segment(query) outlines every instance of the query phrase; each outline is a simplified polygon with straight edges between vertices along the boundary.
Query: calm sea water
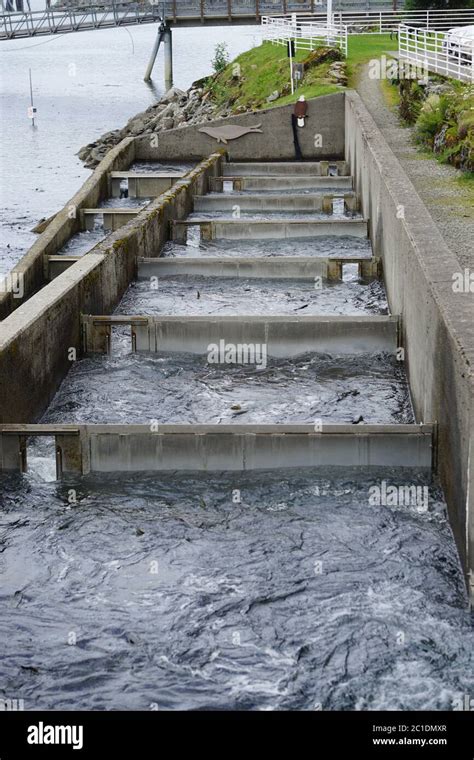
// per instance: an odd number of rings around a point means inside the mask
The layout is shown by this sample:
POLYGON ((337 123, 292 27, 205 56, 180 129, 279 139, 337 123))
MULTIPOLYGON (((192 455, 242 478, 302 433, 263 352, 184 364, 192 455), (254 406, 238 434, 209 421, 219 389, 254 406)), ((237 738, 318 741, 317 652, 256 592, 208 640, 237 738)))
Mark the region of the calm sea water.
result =
MULTIPOLYGON (((107 131, 123 126, 128 119, 160 98, 164 91, 162 52, 158 56, 152 84, 144 83, 143 77, 156 33, 154 25, 0 42, 0 214, 0 273, 5 273, 17 262, 38 237, 30 231, 38 220, 57 211, 73 195, 90 173, 75 155, 80 148, 107 131), (32 72, 34 103, 38 110, 35 129, 26 115, 30 103, 29 68, 32 72)), ((201 28, 178 29, 173 32, 174 66, 174 84, 184 90, 195 80, 210 73, 215 44, 226 41, 230 57, 235 56, 258 42, 258 27, 208 27, 204 35, 201 28)))

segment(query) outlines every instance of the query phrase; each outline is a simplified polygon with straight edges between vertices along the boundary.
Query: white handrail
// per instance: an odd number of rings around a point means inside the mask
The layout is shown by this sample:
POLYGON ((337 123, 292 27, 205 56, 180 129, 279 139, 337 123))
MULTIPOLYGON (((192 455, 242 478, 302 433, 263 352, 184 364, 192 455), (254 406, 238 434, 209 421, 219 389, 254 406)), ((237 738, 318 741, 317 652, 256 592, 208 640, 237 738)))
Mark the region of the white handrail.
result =
POLYGON ((443 32, 433 29, 424 29, 402 24, 398 29, 399 47, 399 59, 413 64, 418 67, 424 67, 426 70, 465 82, 474 82, 474 40, 469 40, 453 32, 443 32))
POLYGON ((262 17, 262 38, 273 43, 285 45, 292 39, 295 43, 295 49, 306 49, 311 50, 320 45, 325 45, 339 48, 347 57, 347 27, 336 24, 329 26, 318 21, 298 21, 295 13, 292 17, 272 19, 268 24, 265 20, 270 17, 262 17))
MULTIPOLYGON (((378 34, 396 31, 401 23, 414 26, 419 25, 429 30, 447 30, 457 26, 466 25, 474 25, 474 9, 464 9, 434 10, 424 11, 418 10, 406 11, 402 9, 397 11, 390 10, 382 11, 369 10, 365 11, 337 11, 333 13, 334 23, 339 26, 344 25, 348 27, 348 34, 358 34, 365 33, 378 34)), ((326 12, 316 12, 312 14, 274 14, 262 16, 262 26, 270 25, 278 20, 288 23, 291 17, 296 18, 297 23, 317 22, 326 23, 326 12)))

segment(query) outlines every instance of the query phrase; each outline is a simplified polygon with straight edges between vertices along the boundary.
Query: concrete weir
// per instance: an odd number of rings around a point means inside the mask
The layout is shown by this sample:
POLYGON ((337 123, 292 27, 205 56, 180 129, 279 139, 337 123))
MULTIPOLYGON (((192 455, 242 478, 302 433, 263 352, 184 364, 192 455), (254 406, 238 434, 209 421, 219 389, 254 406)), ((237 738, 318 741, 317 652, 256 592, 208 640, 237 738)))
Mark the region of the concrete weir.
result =
POLYGON ((222 176, 211 179, 209 188, 211 192, 236 191, 295 191, 293 192, 321 189, 333 191, 352 190, 353 186, 352 176, 333 176, 317 175, 311 176, 303 174, 295 175, 286 175, 277 176, 222 176))
POLYGON ((381 260, 376 258, 346 258, 342 259, 301 257, 281 258, 256 257, 252 258, 238 257, 233 258, 215 257, 210 258, 200 257, 184 258, 142 258, 137 261, 138 268, 137 275, 138 279, 147 279, 171 275, 188 275, 225 278, 247 278, 267 280, 278 279, 313 281, 318 277, 335 281, 342 279, 344 268, 353 264, 357 264, 359 277, 366 280, 379 278, 381 274, 381 260))
POLYGON ((342 236, 367 237, 367 220, 340 219, 322 220, 278 220, 274 221, 243 219, 230 219, 211 221, 204 219, 189 220, 172 222, 172 239, 177 242, 187 243, 189 228, 199 228, 202 240, 226 239, 231 240, 292 239, 305 238, 311 238, 321 236, 342 236))
POLYGON ((105 231, 114 231, 125 225, 137 216, 141 209, 119 208, 99 208, 91 209, 87 208, 80 211, 82 225, 82 229, 90 231, 93 230, 97 217, 102 217, 103 221, 103 226, 105 231))
POLYGON ((309 161, 301 162, 280 162, 276 161, 270 162, 263 162, 256 161, 252 162, 228 162, 224 167, 224 176, 254 176, 263 177, 267 176, 274 177, 291 175, 296 176, 307 176, 311 177, 320 176, 348 176, 350 173, 346 161, 325 161, 315 162, 309 161))
POLYGON ((110 353, 111 332, 113 325, 130 325, 132 346, 135 351, 187 352, 204 356, 209 353, 209 346, 265 346, 266 355, 276 357, 290 357, 309 352, 321 352, 352 355, 384 352, 395 353, 398 347, 399 322, 396 317, 377 316, 373 317, 303 317, 299 316, 267 317, 224 316, 218 317, 176 317, 116 316, 83 316, 83 347, 85 353, 110 353))
POLYGON ((27 471, 27 438, 33 436, 55 437, 57 474, 85 474, 93 472, 182 471, 202 470, 206 471, 272 469, 276 468, 341 466, 346 467, 403 467, 430 470, 432 466, 433 427, 429 425, 366 425, 361 428, 350 425, 324 425, 315 430, 315 425, 158 425, 156 429, 148 425, 0 425, 0 467, 6 471, 27 471))
POLYGON ((121 184, 124 179, 127 184, 128 193, 129 197, 146 198, 159 195, 169 189, 186 174, 182 173, 150 172, 145 173, 120 171, 112 171, 109 175, 109 184, 111 197, 117 198, 121 197, 121 184))
POLYGON ((322 211, 330 214, 333 210, 333 204, 336 199, 343 199, 344 210, 354 212, 358 210, 357 196, 353 192, 341 194, 312 193, 292 195, 285 194, 249 194, 236 197, 232 194, 219 194, 196 197, 194 201, 194 212, 231 211, 238 209, 243 212, 301 212, 322 211))
MULTIPOLYGON (((125 140, 112 150, 81 189, 58 214, 15 270, 24 279, 24 296, 16 301, 14 290, 0 295, 0 465, 2 470, 24 470, 27 462, 27 441, 30 436, 54 436, 58 474, 158 470, 249 470, 263 468, 348 466, 432 469, 443 487, 461 560, 474 595, 474 439, 472 293, 453 295, 452 278, 459 268, 412 186, 356 93, 346 92, 308 101, 308 116, 322 138, 315 147, 313 127, 298 130, 303 161, 295 161, 291 105, 213 122, 213 128, 237 123, 246 133, 223 148, 197 125, 161 132, 156 146, 147 136, 125 140), (386 412, 393 424, 375 425, 354 415, 354 424, 277 425, 149 425, 37 424, 69 371, 91 353, 84 366, 105 373, 114 361, 97 355, 110 351, 112 329, 129 324, 132 350, 200 354, 206 364, 209 344, 264 344, 275 361, 288 357, 289 373, 297 365, 296 355, 310 352, 316 370, 322 353, 360 356, 387 353, 395 384, 406 368, 413 407, 403 416, 398 408, 386 412), (286 286, 285 301, 296 315, 220 315, 223 304, 209 286, 201 299, 198 282, 186 289, 177 281, 169 303, 198 298, 203 316, 133 314, 133 288, 127 289, 138 273, 142 296, 145 282, 170 274, 249 278, 273 281, 265 296, 279 304, 278 278, 301 280, 297 288, 286 286), (104 210, 103 202, 120 194, 120 183, 127 180, 130 196, 154 198, 145 208, 129 210, 130 220, 83 256, 60 260, 62 247, 81 230, 82 219, 104 210), (362 280, 355 283, 360 317, 350 313, 350 299, 344 316, 301 316, 301 281, 318 278, 334 300, 351 288, 351 282, 336 283, 354 263, 362 280), (236 205, 246 213, 268 212, 269 219, 226 218, 236 205), (197 164, 183 176, 165 170, 168 164, 179 161, 197 164), (377 300, 382 272, 390 316, 383 316, 377 300), (346 215, 331 214, 335 195, 344 199, 346 215), (113 314, 126 290, 131 313, 113 314), (298 256, 298 240, 306 253, 298 256), (360 207, 361 217, 350 216, 360 207)), ((153 373, 157 357, 136 356, 131 362, 153 373)), ((260 373, 256 388, 272 380, 260 373)), ((110 204, 104 213, 121 216, 110 204)), ((312 309, 318 297, 312 287, 312 309)))

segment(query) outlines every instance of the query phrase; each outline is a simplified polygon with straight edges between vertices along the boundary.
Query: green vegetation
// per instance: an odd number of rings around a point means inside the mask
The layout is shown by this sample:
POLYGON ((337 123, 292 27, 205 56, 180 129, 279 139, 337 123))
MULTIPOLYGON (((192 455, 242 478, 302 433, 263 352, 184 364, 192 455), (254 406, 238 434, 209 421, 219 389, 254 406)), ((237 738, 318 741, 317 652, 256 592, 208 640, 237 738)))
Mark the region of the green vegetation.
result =
POLYGON ((213 69, 215 73, 219 73, 224 70, 229 62, 229 57, 227 45, 226 43, 219 43, 215 46, 214 57, 212 63, 213 69))
POLYGON ((453 164, 457 168, 470 173, 474 172, 474 86, 438 77, 438 92, 426 93, 426 88, 416 82, 406 80, 400 83, 400 115, 406 122, 414 125, 416 141, 423 147, 433 151, 440 161, 453 164))
MULTIPOLYGON (((203 82, 204 89, 217 110, 233 113, 284 105, 295 101, 296 96, 303 95, 308 99, 341 91, 345 85, 344 72, 338 78, 334 73, 334 63, 345 61, 339 50, 323 47, 311 51, 298 49, 294 61, 303 64, 303 75, 295 94, 291 95, 290 78, 290 63, 285 46, 266 42, 240 55, 229 64, 225 45, 217 45, 213 65, 216 73, 203 82)), ((405 123, 414 125, 416 138, 421 148, 435 153, 439 160, 450 163, 466 172, 474 172, 474 87, 436 77, 429 77, 440 82, 442 93, 428 96, 425 87, 415 80, 406 79, 399 82, 381 79, 382 93, 389 108, 398 107, 400 116, 405 123)), ((355 86, 362 66, 385 55, 390 59, 389 52, 397 48, 397 42, 388 35, 350 35, 345 72, 349 86, 355 86)))
MULTIPOLYGON (((266 108, 291 102, 296 98, 291 95, 290 76, 290 63, 285 46, 265 43, 242 54, 212 77, 207 80, 206 87, 213 102, 218 107, 227 107, 233 112, 241 110, 266 108), (269 104, 266 99, 276 90, 280 96, 269 104)), ((339 51, 320 47, 317 51, 296 50, 295 61, 305 64, 304 77, 298 87, 298 96, 303 94, 308 98, 336 92, 341 89, 328 74, 331 63, 342 58, 339 51)))
POLYGON ((398 49, 398 43, 395 37, 391 39, 389 34, 368 34, 366 35, 350 35, 348 39, 348 70, 349 86, 354 86, 361 66, 390 52, 398 49))
MULTIPOLYGON (((226 107, 232 112, 283 105, 293 101, 290 85, 290 65, 285 46, 266 42, 242 54, 229 64, 226 50, 223 45, 217 45, 214 59, 212 64, 216 73, 206 81, 205 85, 211 99, 217 108, 226 107), (266 99, 276 90, 280 96, 269 103, 266 99)), ((339 51, 328 48, 319 48, 313 51, 298 49, 294 61, 305 65, 304 77, 298 86, 298 95, 304 95, 308 99, 340 91, 345 86, 337 81, 328 73, 332 63, 336 60, 345 60, 339 51)), ((364 64, 396 48, 397 44, 395 39, 391 40, 389 34, 350 36, 348 44, 347 73, 350 86, 354 86, 359 68, 364 64)))

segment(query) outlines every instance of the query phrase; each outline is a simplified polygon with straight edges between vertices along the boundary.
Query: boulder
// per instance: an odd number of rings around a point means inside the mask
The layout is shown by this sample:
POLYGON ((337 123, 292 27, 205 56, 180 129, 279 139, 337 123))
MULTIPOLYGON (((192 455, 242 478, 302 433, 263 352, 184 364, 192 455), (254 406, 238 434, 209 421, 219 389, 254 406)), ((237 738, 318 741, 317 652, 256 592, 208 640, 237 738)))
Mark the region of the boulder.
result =
POLYGON ((280 96, 280 94, 278 90, 276 90, 272 92, 266 99, 267 102, 272 102, 277 100, 280 96))
POLYGON ((183 91, 176 87, 172 87, 172 88, 168 90, 162 98, 160 102, 165 104, 170 103, 174 101, 181 101, 187 99, 187 94, 183 91))

